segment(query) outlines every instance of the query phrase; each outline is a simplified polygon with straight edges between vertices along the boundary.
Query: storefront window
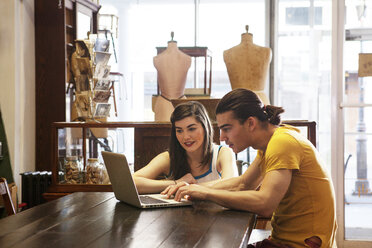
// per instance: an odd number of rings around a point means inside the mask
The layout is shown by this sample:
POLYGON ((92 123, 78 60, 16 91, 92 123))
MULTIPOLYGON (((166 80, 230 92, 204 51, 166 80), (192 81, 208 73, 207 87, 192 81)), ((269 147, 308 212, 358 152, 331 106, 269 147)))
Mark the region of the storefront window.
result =
POLYGON ((330 94, 331 72, 331 53, 332 1, 317 1, 311 0, 301 1, 279 0, 277 7, 278 20, 277 41, 277 47, 275 56, 275 65, 274 88, 275 104, 282 106, 285 110, 283 117, 285 119, 316 121, 317 125, 318 138, 317 147, 330 168, 331 164, 330 157, 330 94))
MULTIPOLYGON (((345 1, 346 12, 344 56, 345 79, 343 104, 344 112, 344 171, 345 175, 344 180, 344 227, 346 240, 372 240, 372 223, 365 218, 370 215, 372 204, 371 192, 372 158, 367 154, 371 147, 372 121, 371 115, 372 111, 371 105, 372 101, 369 97, 372 93, 372 80, 370 76, 362 77, 358 76, 358 70, 361 65, 359 58, 359 53, 372 53, 372 1, 345 1)), ((371 58, 369 63, 372 63, 371 58)))
POLYGON ((253 34, 253 39, 254 43, 261 46, 265 46, 265 41, 269 38, 265 36, 265 25, 266 21, 265 10, 265 1, 223 1, 201 0, 199 12, 199 35, 198 43, 202 46, 207 46, 213 53, 213 73, 212 96, 218 98, 222 97, 226 93, 231 90, 229 79, 227 73, 226 66, 223 60, 223 52, 228 49, 241 43, 241 34, 245 32, 245 25, 249 25, 249 32, 253 34))
MULTIPOLYGON (((122 96, 119 103, 119 120, 126 120, 149 121, 154 120, 154 112, 152 111, 153 95, 157 94, 157 73, 153 63, 153 58, 156 54, 156 47, 166 47, 168 42, 171 38, 170 34, 173 30, 177 46, 198 46, 207 47, 212 53, 212 84, 211 97, 218 98, 227 93, 231 88, 223 59, 223 51, 228 49, 240 43, 241 34, 245 32, 245 24, 250 26, 250 32, 254 34, 254 43, 265 46, 265 1, 248 1, 237 0, 228 2, 203 0, 199 2, 197 11, 194 0, 170 1, 165 0, 153 1, 130 1, 125 3, 107 0, 103 0, 99 3, 103 6, 101 13, 114 8, 119 17, 118 62, 118 70, 125 75, 123 81, 126 87, 121 87, 122 96)), ((195 77, 194 61, 187 75, 186 88, 193 87, 196 80, 196 87, 204 87, 201 83, 204 75, 200 74, 195 77)))

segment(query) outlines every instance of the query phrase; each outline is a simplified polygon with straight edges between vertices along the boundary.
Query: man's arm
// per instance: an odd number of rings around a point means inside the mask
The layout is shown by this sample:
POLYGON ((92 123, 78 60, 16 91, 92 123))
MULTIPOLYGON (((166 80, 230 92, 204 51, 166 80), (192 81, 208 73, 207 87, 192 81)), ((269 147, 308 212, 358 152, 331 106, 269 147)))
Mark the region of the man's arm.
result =
POLYGON ((274 170, 267 173, 264 178, 261 187, 259 191, 252 190, 238 191, 232 191, 207 188, 199 185, 191 185, 182 187, 176 192, 175 200, 179 200, 186 196, 192 200, 194 199, 209 200, 228 208, 249 211, 265 216, 270 216, 277 207, 279 203, 287 191, 291 181, 292 171, 285 169, 274 170))
POLYGON ((238 177, 235 177, 227 179, 213 181, 209 182, 201 183, 200 185, 209 187, 215 189, 221 189, 233 191, 248 190, 254 190, 258 187, 262 180, 262 179, 259 165, 260 161, 257 157, 251 164, 245 172, 244 174, 238 177))
MULTIPOLYGON (((221 189, 233 191, 247 190, 252 189, 256 189, 261 181, 260 171, 259 166, 259 160, 255 159, 245 172, 244 174, 238 177, 234 177, 225 179, 220 179, 202 183, 198 185, 215 189, 221 189)), ((175 195, 178 190, 182 187, 188 184, 188 182, 184 182, 179 184, 170 186, 160 193, 166 195, 169 199, 173 195, 175 195)))
MULTIPOLYGON (((224 179, 219 179, 207 182, 204 182, 197 185, 199 185, 205 187, 217 189, 224 189, 233 191, 240 190, 240 188, 244 188, 244 184, 242 181, 242 176, 238 176, 240 177, 236 177, 224 179)), ((168 187, 161 192, 161 194, 165 195, 169 198, 176 194, 176 193, 181 187, 189 185, 189 182, 185 181, 180 181, 176 183, 178 184, 168 186, 168 187)))

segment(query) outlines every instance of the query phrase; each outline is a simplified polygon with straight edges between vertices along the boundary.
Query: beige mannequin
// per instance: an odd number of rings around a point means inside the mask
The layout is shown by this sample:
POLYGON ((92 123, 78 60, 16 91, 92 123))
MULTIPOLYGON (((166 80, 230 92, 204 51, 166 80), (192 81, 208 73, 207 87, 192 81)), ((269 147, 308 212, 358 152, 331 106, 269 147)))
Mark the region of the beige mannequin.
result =
POLYGON ((248 24, 246 27, 246 33, 242 34, 241 43, 223 52, 223 54, 229 77, 232 89, 241 88, 245 88, 254 91, 266 105, 270 101, 264 92, 265 84, 271 59, 272 53, 270 48, 263 47, 253 44, 253 35, 248 32, 248 24))
POLYGON ((172 40, 168 42, 168 46, 163 52, 158 55, 154 57, 153 61, 154 65, 157 70, 158 74, 158 80, 160 92, 161 95, 157 98, 154 108, 155 116, 155 121, 170 121, 170 116, 174 108, 170 100, 171 99, 185 98, 184 93, 188 69, 190 68, 191 64, 191 57, 187 55, 178 49, 176 41, 173 41, 173 31, 172 33, 172 40))

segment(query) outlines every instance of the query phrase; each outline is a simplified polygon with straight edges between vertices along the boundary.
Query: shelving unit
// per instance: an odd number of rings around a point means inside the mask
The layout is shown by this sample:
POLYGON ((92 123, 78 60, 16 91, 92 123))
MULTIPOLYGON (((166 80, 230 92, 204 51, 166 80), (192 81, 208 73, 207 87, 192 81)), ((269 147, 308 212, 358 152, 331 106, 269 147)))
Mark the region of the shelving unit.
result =
POLYGON ((97 33, 97 16, 100 6, 88 0, 73 0, 55 1, 35 0, 35 47, 36 83, 35 81, 36 101, 36 169, 41 171, 50 169, 52 162, 47 154, 51 154, 52 149, 51 134, 51 126, 53 122, 69 120, 72 101, 74 96, 70 82, 71 82, 67 68, 68 63, 74 48, 74 40, 77 38, 78 24, 79 26, 78 13, 81 13, 91 18, 91 23, 88 32, 97 33))

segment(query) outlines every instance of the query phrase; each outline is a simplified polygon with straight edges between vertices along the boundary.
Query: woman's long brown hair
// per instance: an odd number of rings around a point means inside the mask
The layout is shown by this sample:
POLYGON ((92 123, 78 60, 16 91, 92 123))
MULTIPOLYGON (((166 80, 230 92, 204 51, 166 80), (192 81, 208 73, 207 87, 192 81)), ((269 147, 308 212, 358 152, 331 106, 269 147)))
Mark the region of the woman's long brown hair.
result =
POLYGON ((204 130, 203 157, 201 162, 200 160, 201 166, 208 166, 212 159, 213 135, 213 131, 211 123, 206 110, 204 106, 200 103, 196 101, 189 101, 189 102, 178 105, 174 110, 170 118, 172 126, 170 140, 169 144, 170 166, 170 176, 176 180, 180 178, 186 174, 191 172, 190 166, 187 161, 187 157, 186 152, 179 142, 176 136, 175 122, 183 119, 187 117, 192 117, 203 126, 204 130))

